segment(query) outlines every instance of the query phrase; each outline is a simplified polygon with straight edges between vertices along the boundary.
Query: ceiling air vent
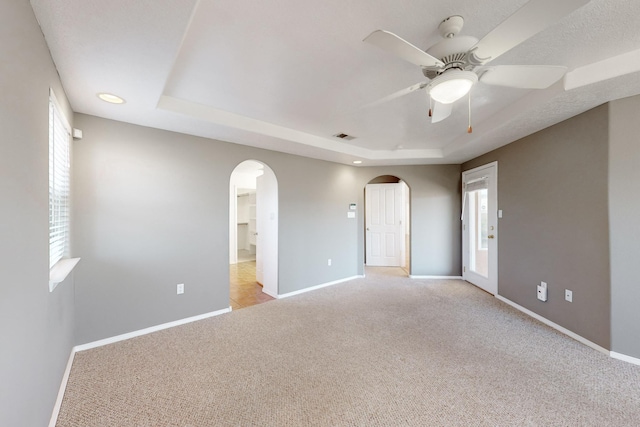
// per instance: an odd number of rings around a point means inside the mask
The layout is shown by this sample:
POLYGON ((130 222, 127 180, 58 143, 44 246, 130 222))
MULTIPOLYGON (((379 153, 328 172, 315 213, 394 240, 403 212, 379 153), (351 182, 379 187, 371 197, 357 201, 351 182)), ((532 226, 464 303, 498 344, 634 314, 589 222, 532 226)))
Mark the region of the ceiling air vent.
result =
POLYGON ((355 139, 355 137, 344 133, 334 134, 333 136, 341 139, 349 141, 355 139))

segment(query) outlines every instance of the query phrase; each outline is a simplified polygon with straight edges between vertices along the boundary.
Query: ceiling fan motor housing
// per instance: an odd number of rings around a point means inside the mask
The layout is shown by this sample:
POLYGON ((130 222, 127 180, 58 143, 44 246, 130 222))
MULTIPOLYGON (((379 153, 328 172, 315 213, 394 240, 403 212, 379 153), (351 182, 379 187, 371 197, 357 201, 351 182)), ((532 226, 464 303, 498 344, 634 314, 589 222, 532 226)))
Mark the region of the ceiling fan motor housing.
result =
POLYGON ((461 30, 464 24, 464 20, 462 16, 454 15, 442 20, 438 27, 440 34, 443 38, 452 38, 456 36, 461 30))
POLYGON ((468 53, 470 49, 478 43, 478 39, 471 36, 456 36, 458 37, 446 38, 427 49, 426 53, 438 59, 444 63, 444 67, 433 68, 427 67, 422 68, 423 73, 427 78, 432 79, 445 72, 451 69, 456 69, 468 71, 472 70, 476 66, 469 62, 468 53))

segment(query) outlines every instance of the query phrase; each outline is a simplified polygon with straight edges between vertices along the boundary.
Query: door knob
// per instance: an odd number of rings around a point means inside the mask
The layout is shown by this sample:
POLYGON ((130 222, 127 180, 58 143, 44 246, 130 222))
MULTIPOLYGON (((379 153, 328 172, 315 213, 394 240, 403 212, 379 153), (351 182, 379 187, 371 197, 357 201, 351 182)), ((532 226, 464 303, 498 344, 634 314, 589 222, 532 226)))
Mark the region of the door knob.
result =
POLYGON ((494 239, 495 236, 492 234, 493 235, 488 235, 489 240, 490 239, 494 239))

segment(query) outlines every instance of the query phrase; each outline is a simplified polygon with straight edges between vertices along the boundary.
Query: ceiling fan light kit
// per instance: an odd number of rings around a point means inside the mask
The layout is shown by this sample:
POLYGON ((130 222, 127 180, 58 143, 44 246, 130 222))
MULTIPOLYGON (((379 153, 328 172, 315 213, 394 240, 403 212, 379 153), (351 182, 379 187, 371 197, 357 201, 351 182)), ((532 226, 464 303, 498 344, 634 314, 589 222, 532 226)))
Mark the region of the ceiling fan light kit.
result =
POLYGON ((427 86, 427 90, 434 101, 444 104, 449 104, 454 102, 466 95, 478 80, 477 75, 471 71, 467 71, 451 69, 446 72, 441 74, 433 79, 431 83, 427 86))

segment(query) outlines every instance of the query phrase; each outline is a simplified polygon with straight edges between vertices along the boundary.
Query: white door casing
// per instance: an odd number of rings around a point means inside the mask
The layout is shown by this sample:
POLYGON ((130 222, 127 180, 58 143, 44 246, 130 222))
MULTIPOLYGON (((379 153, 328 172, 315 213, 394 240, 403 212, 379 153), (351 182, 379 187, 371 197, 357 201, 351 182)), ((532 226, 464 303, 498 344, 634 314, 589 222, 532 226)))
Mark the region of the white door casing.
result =
POLYGON ((405 237, 403 231, 403 193, 401 183, 395 184, 367 184, 365 192, 366 254, 366 266, 401 266, 401 255, 405 237))
POLYGON ((462 173, 462 202, 463 210, 462 215, 463 279, 494 295, 498 294, 498 216, 497 193, 497 162, 488 164, 462 173))
POLYGON ((276 298, 278 294, 278 196, 277 181, 275 175, 271 169, 265 166, 263 175, 256 178, 256 222, 257 228, 256 233, 256 280, 263 285, 263 292, 276 298))
POLYGON ((229 246, 230 264, 236 264, 238 260, 237 253, 237 249, 238 245, 237 240, 237 187, 231 180, 230 187, 230 198, 229 203, 230 209, 229 222, 229 246))
POLYGON ((256 249, 256 281, 264 286, 264 262, 263 258, 264 250, 264 232, 265 222, 263 217, 265 208, 264 203, 264 175, 256 177, 256 228, 255 232, 252 231, 255 241, 256 249))

